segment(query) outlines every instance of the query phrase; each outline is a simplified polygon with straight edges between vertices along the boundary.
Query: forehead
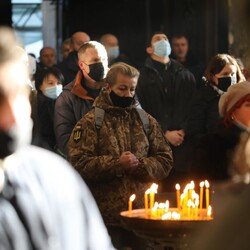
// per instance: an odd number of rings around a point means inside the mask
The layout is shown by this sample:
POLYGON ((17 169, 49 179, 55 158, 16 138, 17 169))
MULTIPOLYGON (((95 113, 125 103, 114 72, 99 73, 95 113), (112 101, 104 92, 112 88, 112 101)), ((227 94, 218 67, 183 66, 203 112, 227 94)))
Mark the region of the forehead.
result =
POLYGON ((136 87, 137 83, 137 79, 136 77, 132 77, 121 73, 118 73, 116 77, 116 81, 114 86, 118 86, 117 87, 121 86, 125 86, 129 88, 134 87, 136 87))
POLYGON ((87 34, 83 33, 76 33, 72 38, 73 42, 77 42, 76 43, 80 42, 84 43, 89 41, 89 36, 87 34))
POLYGON ((42 54, 40 55, 53 54, 54 54, 54 50, 51 48, 46 48, 42 50, 42 54))
POLYGON ((177 38, 173 38, 172 41, 173 44, 187 44, 188 42, 186 38, 184 37, 175 37, 177 38))
POLYGON ((236 66, 231 64, 226 64, 219 74, 228 73, 236 72, 237 70, 236 66))
POLYGON ((151 42, 158 41, 163 39, 168 40, 167 36, 164 34, 157 34, 153 35, 153 36, 151 40, 151 42))

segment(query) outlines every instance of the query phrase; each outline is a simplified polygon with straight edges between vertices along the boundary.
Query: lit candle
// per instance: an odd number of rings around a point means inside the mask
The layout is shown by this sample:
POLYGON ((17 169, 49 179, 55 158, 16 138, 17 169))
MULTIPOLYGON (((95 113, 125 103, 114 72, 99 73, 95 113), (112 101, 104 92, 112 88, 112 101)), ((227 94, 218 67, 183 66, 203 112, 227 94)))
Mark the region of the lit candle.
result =
POLYGON ((165 213, 167 213, 169 209, 169 200, 166 200, 165 205, 165 213))
POLYGON ((200 211, 202 209, 203 201, 203 193, 204 181, 203 181, 201 182, 200 183, 200 211))
POLYGON ((209 186, 210 186, 208 181, 206 180, 205 180, 206 194, 206 209, 208 209, 209 205, 209 186))
POLYGON ((175 185, 176 191, 177 206, 178 210, 180 210, 180 185, 178 184, 175 185))
POLYGON ((198 219, 198 208, 199 204, 199 200, 198 197, 195 201, 195 219, 198 219))
POLYGON ((212 214, 212 209, 211 205, 209 205, 207 211, 207 217, 209 217, 210 218, 212 214))
POLYGON ((187 198, 192 199, 192 194, 194 191, 195 186, 194 181, 191 181, 189 185, 189 197, 187 198))
POLYGON ((134 200, 136 196, 135 194, 134 194, 130 196, 129 201, 128 207, 129 213, 130 215, 132 211, 132 203, 134 200))
POLYGON ((153 183, 150 188, 150 209, 152 209, 154 205, 154 201, 155 193, 157 193, 157 191, 158 185, 154 183, 153 183))

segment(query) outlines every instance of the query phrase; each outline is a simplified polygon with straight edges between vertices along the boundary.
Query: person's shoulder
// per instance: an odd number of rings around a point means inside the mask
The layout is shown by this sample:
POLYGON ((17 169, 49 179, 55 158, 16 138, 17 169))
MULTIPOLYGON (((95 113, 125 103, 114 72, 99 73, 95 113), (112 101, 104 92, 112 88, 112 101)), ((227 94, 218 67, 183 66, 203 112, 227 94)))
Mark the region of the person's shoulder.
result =
POLYGON ((55 176, 72 172, 72 168, 66 160, 60 156, 52 152, 42 148, 35 146, 32 145, 21 148, 16 154, 16 157, 21 166, 25 168, 38 173, 47 175, 48 174, 55 176))

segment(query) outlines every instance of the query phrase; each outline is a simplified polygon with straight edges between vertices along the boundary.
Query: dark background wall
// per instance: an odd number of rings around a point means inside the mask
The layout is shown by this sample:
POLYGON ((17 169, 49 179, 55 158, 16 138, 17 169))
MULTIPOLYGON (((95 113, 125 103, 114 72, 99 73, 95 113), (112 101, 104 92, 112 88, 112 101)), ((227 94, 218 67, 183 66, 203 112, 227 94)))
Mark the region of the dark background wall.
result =
MULTIPOLYGON (((229 29, 228 8, 229 0, 121 0, 117 1, 111 0, 45 0, 58 4, 59 8, 58 22, 57 27, 62 27, 57 29, 57 36, 60 41, 70 36, 73 32, 81 30, 89 33, 93 40, 98 40, 101 35, 105 33, 113 33, 119 37, 121 49, 139 66, 143 64, 146 56, 145 47, 151 32, 160 30, 166 33, 170 39, 174 33, 183 33, 189 38, 190 48, 194 55, 205 64, 215 53, 229 52, 228 33, 229 29)), ((11 26, 11 0, 0 0, 0 24, 6 24, 11 26)), ((246 16, 245 21, 250 23, 249 8, 243 7, 246 11, 239 17, 246 16)), ((237 1, 247 2, 247 0, 231 0, 232 2, 237 1)))
POLYGON ((158 31, 164 31, 170 39, 174 33, 183 33, 189 38, 191 50, 196 57, 206 63, 209 58, 218 52, 228 52, 228 0, 135 0, 122 0, 116 1, 108 0, 104 1, 92 0, 86 0, 78 1, 66 0, 64 2, 63 23, 64 21, 63 38, 70 36, 73 32, 81 30, 89 33, 92 39, 98 40, 101 35, 105 33, 113 33, 118 36, 121 49, 134 61, 140 66, 144 61, 146 56, 145 48, 147 40, 151 32, 158 31))

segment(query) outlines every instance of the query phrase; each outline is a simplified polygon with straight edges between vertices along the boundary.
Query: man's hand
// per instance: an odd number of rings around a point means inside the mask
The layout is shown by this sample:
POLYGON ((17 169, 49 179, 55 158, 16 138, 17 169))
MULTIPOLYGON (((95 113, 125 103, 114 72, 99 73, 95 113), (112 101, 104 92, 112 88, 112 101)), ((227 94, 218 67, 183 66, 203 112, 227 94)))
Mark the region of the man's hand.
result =
POLYGON ((166 131, 165 136, 167 140, 171 143, 171 145, 175 146, 179 146, 183 143, 185 135, 185 134, 184 130, 176 130, 172 131, 166 131))
POLYGON ((131 170, 137 167, 139 163, 139 162, 135 155, 130 152, 131 151, 127 151, 122 153, 119 159, 121 165, 127 170, 131 170))

